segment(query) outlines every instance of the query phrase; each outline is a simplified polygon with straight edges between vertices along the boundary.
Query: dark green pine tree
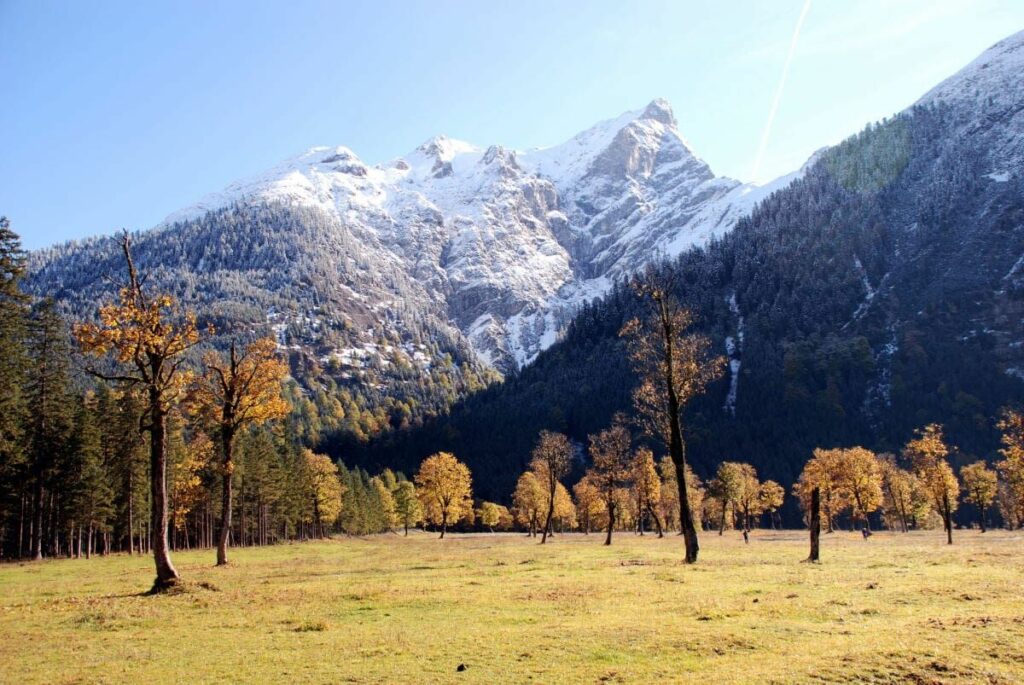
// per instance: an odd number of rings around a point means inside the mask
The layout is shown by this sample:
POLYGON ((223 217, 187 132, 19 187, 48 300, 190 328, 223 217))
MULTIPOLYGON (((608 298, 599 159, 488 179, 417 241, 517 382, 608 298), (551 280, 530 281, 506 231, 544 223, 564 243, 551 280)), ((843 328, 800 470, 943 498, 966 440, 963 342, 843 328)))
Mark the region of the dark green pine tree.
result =
POLYGON ((118 396, 111 392, 106 403, 100 395, 105 461, 115 487, 116 524, 114 528, 114 539, 119 548, 142 553, 144 544, 144 524, 146 517, 149 484, 146 457, 146 439, 139 431, 140 419, 143 411, 141 401, 133 392, 126 391, 118 396))
POLYGON ((25 254, 20 245, 19 237, 11 230, 6 217, 0 217, 0 561, 5 555, 20 556, 25 553, 27 526, 28 493, 26 489, 26 466, 24 446, 24 427, 26 416, 26 405, 23 392, 27 367, 26 336, 27 297, 20 291, 19 282, 25 270, 25 254))
POLYGON ((106 540, 115 514, 113 489, 104 454, 102 434, 99 427, 98 403, 91 397, 80 398, 77 408, 68 462, 62 478, 68 503, 66 509, 71 538, 75 546, 74 555, 89 557, 95 552, 99 538, 106 540))
POLYGON ((44 553, 44 542, 48 543, 48 551, 56 552, 58 546, 56 518, 60 503, 61 493, 51 488, 51 481, 55 478, 58 465, 68 449, 73 421, 73 400, 70 393, 68 333, 51 300, 46 300, 37 307, 29 323, 29 353, 31 360, 25 394, 31 410, 27 434, 27 451, 32 488, 31 557, 41 559, 44 553))

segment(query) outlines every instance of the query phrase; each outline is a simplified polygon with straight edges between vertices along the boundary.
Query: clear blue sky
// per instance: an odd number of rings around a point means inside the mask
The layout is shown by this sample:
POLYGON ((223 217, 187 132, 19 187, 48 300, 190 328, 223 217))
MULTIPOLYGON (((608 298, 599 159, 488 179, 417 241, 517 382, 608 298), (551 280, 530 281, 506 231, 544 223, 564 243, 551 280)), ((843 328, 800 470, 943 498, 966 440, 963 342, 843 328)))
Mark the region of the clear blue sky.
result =
MULTIPOLYGON (((665 96, 673 105, 683 133, 715 171, 748 181, 804 0, 757 2, 570 0, 495 2, 308 2, 60 2, 0 0, 0 214, 7 214, 29 248, 125 227, 146 229, 201 196, 315 145, 346 144, 370 164, 392 159, 439 132, 482 145, 497 143, 520 148, 553 145, 598 121, 665 96)), ((815 0, 806 17, 758 176, 763 181, 796 168, 814 151, 906 106, 1000 38, 1024 28, 1024 2, 925 0, 815 0)))

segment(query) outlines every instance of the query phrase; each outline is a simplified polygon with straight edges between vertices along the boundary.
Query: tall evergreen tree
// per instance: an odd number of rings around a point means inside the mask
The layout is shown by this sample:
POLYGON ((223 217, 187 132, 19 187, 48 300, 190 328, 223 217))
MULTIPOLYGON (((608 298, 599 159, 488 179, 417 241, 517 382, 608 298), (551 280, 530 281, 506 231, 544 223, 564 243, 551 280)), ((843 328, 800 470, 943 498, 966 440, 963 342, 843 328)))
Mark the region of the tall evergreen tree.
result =
POLYGON ((52 523, 56 500, 61 493, 47 492, 59 461, 69 447, 72 424, 72 403, 69 390, 69 355, 66 329, 51 301, 44 301, 34 313, 30 323, 29 350, 31 362, 26 395, 32 410, 28 428, 28 453, 32 483, 32 523, 31 556, 38 560, 44 556, 44 541, 56 547, 54 526, 45 526, 48 519, 52 523))
POLYGON ((19 237, 11 229, 7 217, 0 217, 0 560, 4 556, 6 548, 18 556, 24 553, 25 509, 25 494, 22 488, 25 474, 24 427, 26 408, 23 392, 27 362, 25 340, 26 307, 27 299, 18 286, 25 269, 25 254, 20 245, 19 237))

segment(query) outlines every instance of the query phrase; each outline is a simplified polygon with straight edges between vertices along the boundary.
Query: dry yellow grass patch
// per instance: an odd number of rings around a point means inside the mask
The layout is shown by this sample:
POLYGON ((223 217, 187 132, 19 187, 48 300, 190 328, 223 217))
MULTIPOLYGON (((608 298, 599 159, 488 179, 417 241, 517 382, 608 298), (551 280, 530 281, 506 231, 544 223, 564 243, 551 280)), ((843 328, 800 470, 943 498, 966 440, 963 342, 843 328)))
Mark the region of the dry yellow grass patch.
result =
POLYGON ((152 580, 149 559, 124 557, 0 566, 0 681, 22 683, 302 682, 307 683, 535 682, 870 683, 1023 682, 1024 674, 1024 534, 962 531, 953 547, 944 546, 941 533, 878 534, 868 541, 847 532, 823 536, 823 564, 805 565, 806 533, 757 531, 745 546, 737 533, 703 533, 701 560, 695 567, 681 564, 682 539, 617 534, 612 548, 601 546, 601 536, 562 535, 543 547, 520 535, 375 537, 232 551, 232 566, 213 569, 213 551, 176 555, 176 564, 193 588, 177 596, 140 597, 152 580))

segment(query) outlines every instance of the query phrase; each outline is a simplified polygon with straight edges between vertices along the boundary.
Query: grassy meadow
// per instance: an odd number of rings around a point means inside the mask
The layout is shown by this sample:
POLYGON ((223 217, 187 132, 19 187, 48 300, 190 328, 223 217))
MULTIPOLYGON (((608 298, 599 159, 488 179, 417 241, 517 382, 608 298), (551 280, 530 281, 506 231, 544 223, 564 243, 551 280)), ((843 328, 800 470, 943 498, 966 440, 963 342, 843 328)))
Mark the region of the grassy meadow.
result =
POLYGON ((150 558, 122 556, 88 560, 66 560, 0 565, 0 680, 6 683, 190 683, 251 682, 349 683, 648 682, 769 683, 865 682, 870 683, 1023 682, 1024 670, 1024 533, 957 531, 955 546, 945 546, 941 531, 900 534, 880 533, 866 541, 851 533, 823 534, 822 564, 806 565, 806 532, 755 531, 746 546, 737 532, 703 534, 700 564, 682 565, 682 538, 617 534, 612 547, 602 547, 602 535, 561 535, 544 547, 521 535, 387 535, 233 551, 229 568, 213 568, 213 551, 179 553, 174 558, 190 589, 174 596, 142 596, 152 581, 150 558))

